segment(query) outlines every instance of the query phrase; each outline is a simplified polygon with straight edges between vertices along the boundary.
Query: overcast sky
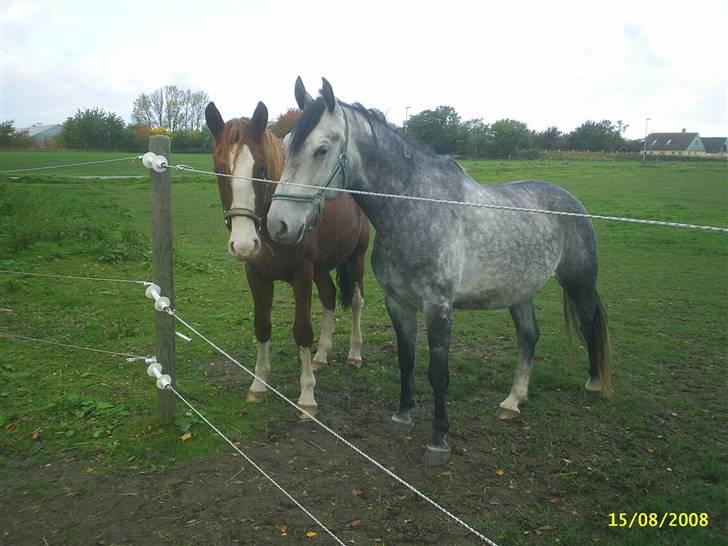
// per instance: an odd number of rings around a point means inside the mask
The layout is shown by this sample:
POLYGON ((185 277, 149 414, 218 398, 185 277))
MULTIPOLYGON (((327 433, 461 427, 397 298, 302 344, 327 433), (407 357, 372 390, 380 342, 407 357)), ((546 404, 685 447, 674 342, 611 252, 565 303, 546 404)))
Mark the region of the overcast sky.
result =
POLYGON ((61 123, 79 108, 100 107, 129 121, 134 98, 166 84, 207 92, 226 118, 251 115, 258 100, 265 101, 273 118, 294 105, 293 84, 299 74, 314 95, 325 75, 339 98, 382 110, 392 122, 401 125, 408 106, 410 115, 442 105, 454 106, 463 119, 482 118, 488 123, 503 118, 518 119, 537 131, 553 125, 566 133, 587 120, 622 120, 629 125, 626 137, 642 138, 648 116, 650 131, 693 131, 705 136, 728 136, 726 36, 728 9, 726 0, 676 1, 485 1, 308 0, 286 1, 81 1, 1 0, 0 120, 14 120, 17 128, 37 123, 61 123))

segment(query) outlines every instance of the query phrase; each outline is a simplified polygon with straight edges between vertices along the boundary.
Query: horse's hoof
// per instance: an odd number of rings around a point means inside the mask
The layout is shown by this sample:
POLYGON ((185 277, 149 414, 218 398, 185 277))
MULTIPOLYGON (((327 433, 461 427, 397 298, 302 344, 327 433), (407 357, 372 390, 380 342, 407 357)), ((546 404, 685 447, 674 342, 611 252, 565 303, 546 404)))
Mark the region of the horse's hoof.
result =
POLYGON ((312 371, 317 372, 321 371, 324 367, 326 367, 327 363, 321 361, 313 360, 311 365, 312 369, 312 371))
POLYGON ((410 434, 414 425, 414 424, 411 418, 408 420, 403 420, 394 416, 388 421, 387 427, 387 431, 393 434, 401 436, 406 436, 410 434))
POLYGON ((348 364, 353 366, 359 370, 362 366, 363 362, 361 358, 348 358, 347 362, 348 364))
POLYGON ((446 444, 444 447, 434 446, 427 444, 423 459, 426 465, 436 467, 445 465, 450 460, 451 450, 446 444))
POLYGON ((586 389, 585 391, 586 395, 586 398, 588 402, 597 402, 603 399, 604 397, 602 391, 599 391, 586 389))
POLYGON ((258 403, 264 400, 267 395, 268 391, 251 391, 249 390, 246 396, 246 401, 249 402, 258 403))
POLYGON ((297 413, 299 421, 310 421, 312 417, 315 417, 317 413, 317 406, 298 405, 299 409, 304 411, 300 411, 297 413))
POLYGON ((499 407, 495 414, 496 418, 502 421, 507 421, 515 419, 520 417, 520 412, 515 411, 505 408, 499 407))

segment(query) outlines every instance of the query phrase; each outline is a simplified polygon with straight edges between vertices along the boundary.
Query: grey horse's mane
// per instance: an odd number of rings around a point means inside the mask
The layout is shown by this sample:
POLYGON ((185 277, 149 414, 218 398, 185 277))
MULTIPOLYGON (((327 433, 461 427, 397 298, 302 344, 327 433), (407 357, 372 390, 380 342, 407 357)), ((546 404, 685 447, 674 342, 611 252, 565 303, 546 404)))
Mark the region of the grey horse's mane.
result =
MULTIPOLYGON (((349 108, 364 118, 369 125, 375 138, 382 136, 386 138, 393 138, 399 142, 408 155, 414 154, 434 160, 449 163, 461 172, 465 173, 461 166, 450 156, 436 154, 431 147, 418 141, 389 124, 384 113, 376 109, 367 108, 358 102, 350 104, 339 101, 342 107, 349 108)), ((318 97, 307 105, 298 121, 290 143, 290 150, 294 153, 298 151, 307 137, 318 124, 326 107, 322 97, 318 97)))

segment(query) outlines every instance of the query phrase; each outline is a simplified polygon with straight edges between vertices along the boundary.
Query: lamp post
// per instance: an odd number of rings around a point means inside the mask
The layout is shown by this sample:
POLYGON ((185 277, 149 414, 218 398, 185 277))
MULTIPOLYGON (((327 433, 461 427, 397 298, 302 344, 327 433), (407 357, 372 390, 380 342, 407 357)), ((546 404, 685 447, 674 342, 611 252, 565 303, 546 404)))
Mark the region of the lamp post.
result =
POLYGON ((407 134, 408 130, 408 111, 411 107, 410 106, 406 106, 405 109, 405 134, 407 134))
POLYGON ((645 128, 645 138, 643 148, 642 162, 644 163, 646 160, 647 147, 648 127, 648 122, 652 119, 648 117, 647 119, 646 117, 645 128))

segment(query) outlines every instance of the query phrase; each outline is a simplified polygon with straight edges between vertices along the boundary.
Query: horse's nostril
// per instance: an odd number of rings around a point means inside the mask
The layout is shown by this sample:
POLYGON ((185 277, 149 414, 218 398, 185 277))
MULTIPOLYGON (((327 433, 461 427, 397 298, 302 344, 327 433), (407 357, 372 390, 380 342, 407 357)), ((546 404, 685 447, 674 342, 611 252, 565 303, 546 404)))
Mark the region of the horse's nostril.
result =
POLYGON ((256 238, 253 242, 253 254, 257 254, 260 250, 261 246, 260 241, 257 239, 256 238))
POLYGON ((229 241, 229 252, 233 255, 235 255, 235 242, 233 241, 229 241))
POLYGON ((282 221, 281 220, 278 224, 277 229, 277 235, 281 237, 285 236, 288 232, 288 228, 286 223, 282 221))

